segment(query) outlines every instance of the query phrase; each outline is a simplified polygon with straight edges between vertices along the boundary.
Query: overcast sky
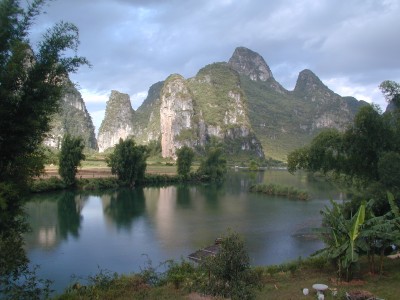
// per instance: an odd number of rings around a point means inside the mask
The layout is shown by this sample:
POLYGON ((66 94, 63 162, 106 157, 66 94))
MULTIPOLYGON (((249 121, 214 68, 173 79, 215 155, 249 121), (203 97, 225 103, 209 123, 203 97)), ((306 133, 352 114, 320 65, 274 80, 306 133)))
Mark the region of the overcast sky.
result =
POLYGON ((310 69, 333 91, 343 96, 350 96, 380 104, 384 110, 386 104, 377 86, 386 79, 400 82, 400 0, 392 0, 195 0, 56 0, 45 7, 46 13, 38 18, 32 32, 32 41, 52 25, 61 20, 71 22, 79 27, 81 44, 78 52, 92 63, 92 68, 83 67, 70 78, 79 84, 80 91, 97 129, 100 125, 108 98, 113 89, 130 95, 134 110, 141 104, 152 84, 162 80, 172 73, 178 73, 187 78, 195 76, 198 70, 208 64, 220 61, 228 61, 236 47, 243 46, 259 53, 270 67, 276 79, 287 89, 293 90, 299 72, 306 68, 310 69))

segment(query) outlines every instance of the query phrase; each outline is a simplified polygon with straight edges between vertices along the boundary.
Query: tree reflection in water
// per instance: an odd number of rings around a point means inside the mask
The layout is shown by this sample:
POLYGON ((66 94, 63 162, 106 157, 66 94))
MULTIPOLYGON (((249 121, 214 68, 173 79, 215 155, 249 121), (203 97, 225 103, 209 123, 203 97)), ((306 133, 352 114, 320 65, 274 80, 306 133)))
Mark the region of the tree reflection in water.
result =
POLYGON ((137 188, 133 189, 121 189, 114 193, 111 197, 110 201, 108 205, 104 207, 104 213, 111 217, 116 224, 118 229, 125 229, 129 230, 131 226, 134 219, 142 215, 145 211, 145 198, 144 193, 142 188, 137 188))
POLYGON ((70 234, 77 239, 79 236, 79 230, 81 226, 81 219, 82 221, 81 211, 83 206, 82 203, 82 196, 75 193, 71 191, 68 191, 63 194, 63 196, 58 200, 57 205, 58 219, 60 234, 61 239, 67 239, 69 233, 70 234))

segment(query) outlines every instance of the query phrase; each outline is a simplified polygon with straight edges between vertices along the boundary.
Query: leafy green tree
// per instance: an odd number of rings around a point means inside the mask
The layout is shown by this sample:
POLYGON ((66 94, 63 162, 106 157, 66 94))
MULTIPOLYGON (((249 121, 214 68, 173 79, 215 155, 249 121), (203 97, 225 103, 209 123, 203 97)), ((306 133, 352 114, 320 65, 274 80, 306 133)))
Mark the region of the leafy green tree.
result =
POLYGON ((134 186, 136 181, 144 180, 145 171, 147 166, 146 160, 148 156, 148 151, 146 146, 136 145, 133 139, 129 139, 125 140, 120 139, 113 152, 108 156, 107 161, 108 166, 111 167, 112 174, 116 174, 119 180, 131 186, 134 186))
POLYGON ((194 152, 191 148, 187 146, 184 146, 178 150, 177 153, 177 169, 178 175, 183 176, 181 177, 187 178, 190 173, 191 167, 193 160, 194 156, 194 152))
POLYGON ((249 170, 251 171, 255 171, 259 170, 259 166, 257 162, 254 160, 250 160, 249 165, 249 170))
POLYGON ((397 190, 400 189, 400 154, 396 152, 384 152, 380 157, 378 163, 378 175, 381 181, 386 188, 393 190, 393 189, 397 190))
POLYGON ((360 109, 355 118, 354 123, 350 128, 345 131, 343 138, 343 144, 342 149, 346 158, 343 172, 353 177, 356 177, 366 182, 373 180, 379 180, 378 170, 377 169, 380 156, 385 152, 397 147, 393 142, 393 129, 387 121, 385 116, 381 115, 371 106, 365 106, 360 109))
POLYGON ((81 160, 85 160, 85 155, 83 154, 83 150, 85 146, 82 137, 73 137, 67 134, 63 138, 59 159, 59 173, 61 177, 67 186, 75 185, 76 179, 77 167, 80 166, 81 160))
POLYGON ((392 102, 398 107, 400 107, 400 84, 394 81, 388 80, 386 80, 381 83, 379 87, 386 99, 389 103, 392 102))
MULTIPOLYGON (((26 228, 23 223, 22 213, 23 191, 32 176, 38 175, 44 168, 45 156, 40 146, 50 128, 51 117, 58 109, 64 81, 69 72, 75 72, 80 65, 88 64, 86 59, 76 55, 79 42, 78 28, 72 24, 62 22, 49 29, 38 44, 35 51, 29 40, 29 34, 35 19, 41 12, 42 7, 48 1, 42 0, 28 1, 25 11, 20 5, 18 0, 0 0, 0 163, 0 294, 7 296, 10 291, 6 289, 16 284, 16 280, 23 274, 27 274, 26 259, 22 250, 22 238, 21 234, 26 228)), ((19 295, 23 298, 33 298, 29 296, 19 295)))
POLYGON ((232 232, 228 232, 222 239, 220 249, 214 257, 210 256, 200 267, 208 276, 208 280, 202 283, 202 292, 216 296, 221 296, 225 298, 238 299, 255 299, 255 289, 261 287, 260 279, 256 275, 250 268, 250 259, 243 240, 238 233, 232 232))
POLYGON ((206 158, 201 161, 198 171, 198 175, 199 174, 203 176, 207 176, 210 180, 214 181, 223 179, 227 171, 227 162, 224 156, 222 147, 217 146, 213 146, 208 149, 206 158))

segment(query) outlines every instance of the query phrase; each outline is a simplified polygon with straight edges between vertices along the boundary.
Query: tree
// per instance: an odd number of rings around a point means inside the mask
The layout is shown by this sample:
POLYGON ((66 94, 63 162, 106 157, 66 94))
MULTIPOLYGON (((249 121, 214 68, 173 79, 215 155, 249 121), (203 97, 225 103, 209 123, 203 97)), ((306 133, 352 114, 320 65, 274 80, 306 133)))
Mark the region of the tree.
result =
POLYGON ((386 80, 381 83, 379 87, 382 93, 384 94, 385 98, 389 103, 393 102, 398 108, 400 104, 400 84, 394 81, 388 80, 386 80))
POLYGON ((194 156, 194 152, 191 148, 187 146, 184 146, 178 150, 177 153, 177 167, 178 175, 182 176, 183 178, 187 178, 190 173, 191 167, 193 160, 194 156))
POLYGON ((202 160, 198 170, 198 174, 205 176, 211 179, 210 180, 214 181, 223 179, 227 171, 227 162, 223 155, 222 147, 217 146, 213 146, 208 149, 207 153, 207 157, 203 160, 202 160))
POLYGON ((331 200, 332 208, 325 208, 325 210, 321 212, 323 216, 323 224, 320 230, 321 236, 327 247, 320 252, 322 253, 326 253, 328 258, 334 261, 338 268, 338 277, 342 279, 343 275, 348 282, 351 278, 354 270, 354 265, 358 263, 359 258, 359 254, 361 250, 359 241, 361 225, 363 225, 365 218, 365 203, 361 204, 356 214, 347 220, 340 205, 331 200), (342 272, 344 268, 345 273, 342 272))
POLYGON ((396 143, 393 143, 394 129, 390 124, 386 117, 378 113, 373 106, 364 106, 358 112, 352 125, 342 133, 334 129, 329 129, 322 132, 313 139, 310 145, 296 150, 292 152, 288 155, 288 169, 291 173, 299 169, 303 169, 313 172, 319 171, 323 173, 332 172, 339 174, 343 174, 361 181, 365 184, 375 181, 379 181, 378 163, 381 156, 386 152, 397 149, 396 143))
POLYGON ((61 177, 67 186, 75 185, 76 179, 77 167, 80 166, 80 162, 85 159, 85 155, 83 154, 84 144, 82 137, 73 137, 67 134, 63 137, 59 159, 59 173, 61 177))
MULTIPOLYGON (((41 13, 41 9, 47 1, 43 0, 34 0, 29 2, 25 10, 21 8, 18 0, 0 0, 0 263, 1 267, 0 276, 0 294, 6 296, 9 291, 7 287, 16 286, 21 274, 28 275, 26 261, 22 248, 23 240, 21 234, 26 228, 24 224, 22 214, 23 192, 32 176, 40 174, 44 167, 45 156, 40 147, 50 127, 51 116, 58 110, 64 80, 70 72, 75 72, 78 67, 88 63, 85 58, 77 56, 77 49, 79 42, 78 28, 72 24, 61 22, 48 30, 37 46, 37 52, 30 44, 28 36, 35 18, 41 13)), ((19 296, 23 298, 32 298, 27 296, 19 296)))
POLYGON ((249 165, 249 167, 248 167, 250 171, 257 171, 259 170, 259 166, 257 162, 254 160, 250 160, 249 165))
POLYGON ((120 139, 113 152, 108 156, 107 161, 108 166, 111 167, 112 174, 116 174, 119 180, 131 186, 134 186, 136 181, 144 180, 145 171, 147 166, 146 161, 148 154, 147 147, 140 145, 135 145, 134 139, 130 139, 124 140, 120 139))
POLYGON ((39 147, 50 128, 50 121, 52 116, 58 109, 63 86, 68 72, 75 72, 80 65, 88 63, 86 59, 75 55, 79 43, 77 27, 72 24, 62 22, 47 31, 42 40, 38 45, 36 54, 29 43, 28 33, 35 17, 40 13, 40 9, 47 2, 43 0, 33 0, 25 12, 19 6, 19 1, 11 0, 3 0, 0 4, 0 19, 1 23, 0 36, 0 164, 0 181, 18 181, 18 184, 24 184, 28 178, 39 173, 43 168, 43 156, 39 151, 39 147), (75 54, 72 58, 64 55, 72 50, 75 54))
POLYGON ((202 283, 202 289, 206 294, 210 294, 214 296, 221 296, 225 298, 238 299, 251 299, 255 298, 255 289, 261 287, 259 278, 256 276, 255 272, 250 269, 250 259, 243 240, 238 233, 232 232, 228 232, 222 239, 220 249, 214 257, 210 255, 200 267, 208 276, 208 281, 202 283))

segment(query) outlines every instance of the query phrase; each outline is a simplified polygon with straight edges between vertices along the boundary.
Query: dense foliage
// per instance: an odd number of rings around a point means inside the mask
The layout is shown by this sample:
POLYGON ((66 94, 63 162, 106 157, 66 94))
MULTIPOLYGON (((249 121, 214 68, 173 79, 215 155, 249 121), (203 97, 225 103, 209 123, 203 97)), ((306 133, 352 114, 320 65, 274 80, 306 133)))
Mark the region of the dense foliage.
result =
POLYGON ((375 254, 380 256, 379 272, 382 274, 383 270, 383 260, 386 250, 391 251, 393 245, 400 246, 400 215, 398 206, 395 204, 393 195, 388 193, 388 202, 391 208, 388 212, 380 216, 375 215, 372 209, 374 200, 371 200, 367 203, 363 202, 353 216, 348 217, 345 212, 342 206, 331 200, 332 207, 322 211, 323 219, 323 225, 320 230, 321 236, 326 246, 319 254, 325 254, 327 258, 333 261, 337 267, 338 277, 348 280, 352 279, 354 272, 359 264, 360 256, 365 255, 368 257, 369 271, 374 274, 377 270, 375 260, 375 254))
MULTIPOLYGON (((400 164, 400 114, 398 109, 382 114, 374 105, 362 107, 355 117, 353 124, 343 132, 333 129, 325 130, 315 137, 310 144, 291 152, 288 156, 288 170, 292 172, 301 169, 313 172, 331 173, 338 177, 344 178, 346 182, 357 188, 362 195, 353 197, 357 202, 350 208, 355 212, 362 198, 366 199, 375 198, 374 211, 378 214, 384 214, 390 208, 385 200, 385 190, 389 190, 399 199, 400 189, 398 172, 400 164)), ((388 92, 394 101, 398 96, 388 92)), ((389 90, 390 83, 386 82, 384 86, 389 90)))
POLYGON ((85 159, 85 155, 83 154, 83 150, 85 146, 82 137, 73 137, 68 134, 66 134, 63 139, 59 156, 59 173, 65 184, 68 186, 74 185, 76 183, 76 179, 77 167, 80 166, 80 162, 85 159))
POLYGON ((184 146, 177 151, 177 169, 178 175, 183 176, 181 177, 187 178, 190 173, 191 169, 191 167, 194 157, 194 152, 190 147, 186 146, 184 146))
MULTIPOLYGON (((31 177, 40 173, 43 169, 43 164, 45 157, 40 146, 50 127, 51 116, 58 110, 62 87, 68 73, 76 71, 79 66, 87 63, 86 59, 76 55, 77 47, 79 43, 78 30, 73 24, 61 22, 49 29, 38 44, 36 50, 31 46, 28 36, 35 18, 41 13, 41 9, 46 2, 45 0, 34 0, 27 4, 26 10, 22 9, 17 0, 0 0, 0 7, 0 185, 0 282, 0 292, 11 293, 7 288, 16 283, 16 279, 22 274, 28 274, 26 268, 26 260, 22 247, 22 241, 21 232, 25 230, 22 220, 22 193, 31 177), (72 53, 73 57, 65 56, 66 53, 72 53)), ((39 295, 30 295, 25 298, 33 298, 39 295)))
POLYGON ((125 140, 120 139, 119 143, 115 147, 114 151, 108 156, 107 161, 108 166, 111 167, 112 174, 116 174, 119 180, 131 186, 134 186, 136 181, 140 181, 144 179, 145 172, 147 165, 146 160, 148 156, 148 151, 146 146, 140 145, 136 145, 133 139, 129 139, 125 140))
POLYGON ((224 178, 227 171, 227 162, 224 156, 223 150, 221 146, 215 145, 211 145, 207 150, 207 154, 206 158, 202 160, 197 172, 202 176, 206 176, 212 181, 222 180, 224 178))
POLYGON ((400 196, 399 174, 400 160, 400 113, 397 105, 400 89, 397 83, 390 81, 385 81, 379 86, 389 102, 394 105, 394 109, 383 114, 374 106, 363 106, 357 114, 352 125, 342 132, 332 129, 320 133, 309 145, 291 152, 288 157, 288 168, 290 172, 301 169, 313 172, 334 173, 338 178, 345 179, 349 186, 356 190, 358 194, 354 194, 351 201, 341 205, 332 201, 332 208, 326 208, 322 213, 323 217, 322 236, 327 247, 323 252, 337 264, 339 277, 350 280, 359 260, 359 256, 364 254, 368 256, 371 272, 375 272, 374 254, 378 254, 381 258, 380 271, 382 272, 383 253, 394 245, 400 246, 400 231, 399 206, 394 200, 400 196))
POLYGON ((208 273, 208 280, 202 283, 201 288, 204 293, 215 296, 221 296, 225 298, 238 299, 251 299, 255 298, 255 291, 257 287, 260 287, 260 282, 255 273, 250 268, 250 259, 243 240, 236 232, 231 232, 222 238, 221 247, 215 257, 211 256, 199 267, 207 274, 208 273))

